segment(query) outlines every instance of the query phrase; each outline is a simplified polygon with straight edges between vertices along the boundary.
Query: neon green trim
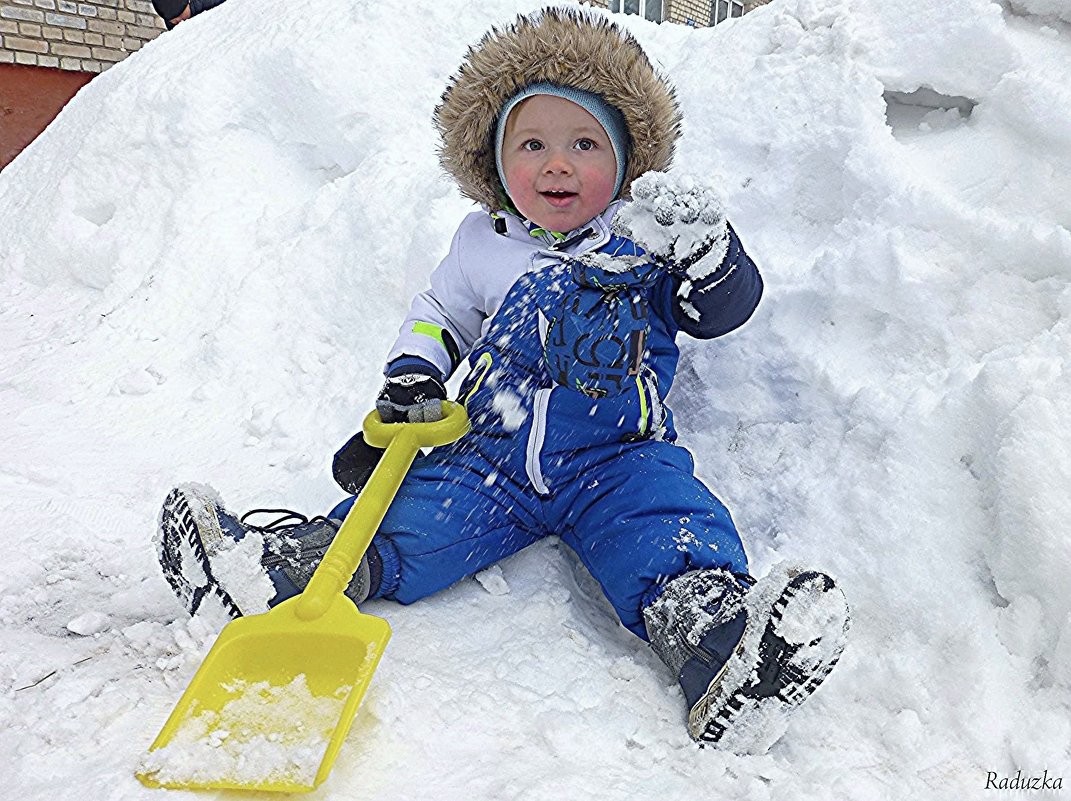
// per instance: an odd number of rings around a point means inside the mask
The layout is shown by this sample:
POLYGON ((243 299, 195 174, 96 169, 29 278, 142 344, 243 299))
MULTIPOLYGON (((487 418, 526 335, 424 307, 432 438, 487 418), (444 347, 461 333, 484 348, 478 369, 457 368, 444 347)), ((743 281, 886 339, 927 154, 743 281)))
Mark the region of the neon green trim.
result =
POLYGON ((641 380, 641 378, 638 374, 636 378, 637 387, 639 392, 640 406, 640 417, 639 434, 645 434, 648 421, 648 406, 641 380))
POLYGON ((433 324, 419 321, 413 324, 412 332, 429 336, 435 339, 446 348, 442 335, 442 328, 433 324))
POLYGON ((537 237, 547 234, 560 241, 565 239, 565 234, 538 227, 530 230, 530 236, 537 237))
MULTIPOLYGON (((496 193, 502 209, 518 217, 523 221, 527 222, 527 219, 517 208, 500 184, 496 193)), ((539 227, 530 230, 531 237, 539 237, 546 233, 560 241, 566 239, 566 234, 559 232, 551 231, 539 227)), ((493 211, 490 216, 494 219, 502 216, 493 211)))
POLYGON ((483 368, 483 371, 465 397, 465 406, 467 412, 467 403, 479 388, 489 371, 493 361, 490 353, 486 352, 480 356, 475 369, 483 368))

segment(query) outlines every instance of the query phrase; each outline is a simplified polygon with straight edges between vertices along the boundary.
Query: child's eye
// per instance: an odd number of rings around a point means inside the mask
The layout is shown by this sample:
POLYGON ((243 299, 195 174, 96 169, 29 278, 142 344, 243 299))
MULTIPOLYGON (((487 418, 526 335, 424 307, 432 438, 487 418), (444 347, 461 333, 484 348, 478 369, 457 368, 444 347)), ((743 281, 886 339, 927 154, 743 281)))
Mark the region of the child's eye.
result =
POLYGON ((525 141, 522 145, 522 150, 533 151, 537 151, 543 149, 543 144, 538 140, 533 139, 525 141))
POLYGON ((591 150, 596 147, 596 143, 592 140, 585 138, 576 141, 575 147, 580 150, 585 151, 591 150))

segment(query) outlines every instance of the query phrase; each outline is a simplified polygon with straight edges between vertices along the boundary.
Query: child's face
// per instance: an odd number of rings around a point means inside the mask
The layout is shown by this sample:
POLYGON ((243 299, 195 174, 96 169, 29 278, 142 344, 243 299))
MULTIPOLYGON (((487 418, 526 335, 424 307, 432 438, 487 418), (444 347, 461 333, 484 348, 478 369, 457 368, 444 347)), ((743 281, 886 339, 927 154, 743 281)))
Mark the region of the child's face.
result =
POLYGON ((605 210, 613 198, 617 175, 616 159, 608 136, 598 121, 582 107, 566 99, 550 95, 537 95, 523 101, 512 110, 507 121, 503 138, 501 159, 510 197, 518 210, 528 219, 549 230, 567 232, 587 222, 605 210))

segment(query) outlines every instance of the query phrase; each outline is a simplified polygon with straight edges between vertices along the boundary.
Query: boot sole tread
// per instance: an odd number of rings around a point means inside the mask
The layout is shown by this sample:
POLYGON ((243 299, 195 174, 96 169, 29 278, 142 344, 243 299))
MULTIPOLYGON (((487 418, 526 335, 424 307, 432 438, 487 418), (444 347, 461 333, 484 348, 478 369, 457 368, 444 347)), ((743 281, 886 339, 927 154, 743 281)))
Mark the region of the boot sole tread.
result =
MULTIPOLYGON (((834 653, 810 670, 789 663, 798 646, 784 658, 785 650, 773 647, 774 640, 780 640, 776 633, 777 627, 790 603, 799 593, 799 589, 813 577, 822 577, 824 592, 833 588, 832 581, 822 574, 804 573, 792 578, 772 605, 759 643, 758 656, 747 674, 749 680, 754 673, 774 672, 780 686, 775 694, 755 694, 756 685, 746 680, 721 702, 717 711, 694 738, 702 745, 719 743, 737 720, 747 712, 776 700, 786 709, 798 706, 819 687, 838 662, 845 643, 842 638, 834 653)), ((696 707, 705 704, 707 709, 714 704, 724 673, 720 673, 696 707)), ((819 637, 810 641, 807 645, 817 645, 824 637, 819 637)))
POLYGON ((200 538, 195 518, 182 491, 175 488, 165 499, 160 524, 162 536, 158 552, 158 556, 165 578, 189 613, 195 615, 209 591, 216 595, 230 615, 235 618, 240 617, 242 613, 232 598, 219 584, 212 572, 210 563, 200 538), (183 568, 183 544, 193 554, 206 578, 206 585, 196 585, 189 580, 183 568))

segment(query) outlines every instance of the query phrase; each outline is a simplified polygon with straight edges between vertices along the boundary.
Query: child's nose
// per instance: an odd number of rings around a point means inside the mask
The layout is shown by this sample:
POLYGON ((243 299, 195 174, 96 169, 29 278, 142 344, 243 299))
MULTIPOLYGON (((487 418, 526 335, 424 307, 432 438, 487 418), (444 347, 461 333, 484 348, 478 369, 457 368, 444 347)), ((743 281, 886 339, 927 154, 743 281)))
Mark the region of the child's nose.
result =
POLYGON ((544 165, 544 172, 548 174, 553 173, 558 173, 571 174, 573 170, 571 159, 568 158, 568 154, 560 151, 550 151, 544 165))

